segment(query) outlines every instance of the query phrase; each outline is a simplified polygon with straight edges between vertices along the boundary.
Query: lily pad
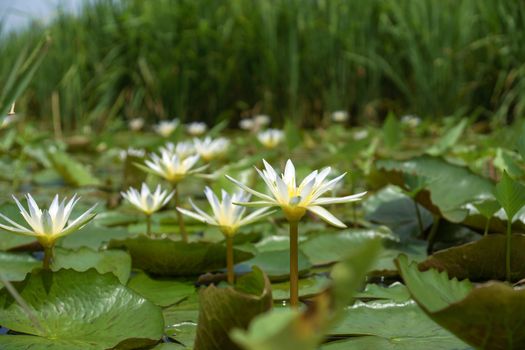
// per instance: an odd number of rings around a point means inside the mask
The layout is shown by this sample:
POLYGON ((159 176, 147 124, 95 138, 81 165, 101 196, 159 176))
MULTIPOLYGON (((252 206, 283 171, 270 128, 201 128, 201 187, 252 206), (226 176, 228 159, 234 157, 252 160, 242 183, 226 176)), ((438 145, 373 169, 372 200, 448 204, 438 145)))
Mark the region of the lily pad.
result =
POLYGON ((312 236, 300 244, 300 248, 312 263, 317 266, 329 264, 343 260, 354 252, 360 250, 362 244, 375 238, 379 238, 393 241, 396 239, 389 233, 383 232, 376 230, 364 230, 349 229, 333 233, 323 233, 312 236))
POLYGON ((494 183, 487 179, 472 172, 468 168, 450 163, 438 157, 423 156, 404 161, 388 160, 381 160, 376 163, 377 168, 381 170, 390 183, 403 187, 404 183, 403 173, 421 176, 427 178, 425 188, 416 197, 417 201, 434 213, 440 215, 453 222, 462 222, 468 217, 469 211, 464 208, 464 204, 476 202, 488 198, 493 198, 494 183))
MULTIPOLYGON (((426 270, 434 268, 440 271, 447 271, 448 275, 459 279, 468 279, 472 281, 505 280, 505 249, 506 239, 505 235, 494 234, 486 236, 475 242, 469 243, 459 246, 446 249, 435 253, 426 260, 419 264, 420 270, 426 270)), ((525 257, 523 253, 525 246, 525 235, 513 235, 511 243, 511 279, 515 281, 525 278, 525 257)))
POLYGON ((406 256, 400 256, 398 263, 400 271, 411 294, 422 309, 437 323, 476 348, 491 349, 525 349, 525 334, 519 326, 525 323, 525 316, 522 311, 525 307, 525 289, 515 289, 506 283, 498 282, 490 282, 473 287, 469 281, 465 280, 460 282, 455 278, 450 280, 446 272, 440 272, 434 269, 423 272, 420 271, 415 263, 409 264, 406 256))
POLYGON ((187 348, 192 348, 196 337, 199 310, 198 295, 196 291, 195 292, 182 301, 175 305, 169 307, 163 310, 163 313, 165 321, 165 333, 180 343, 187 348))
MULTIPOLYGON (((289 250, 280 250, 278 251, 267 251, 258 253, 255 257, 243 263, 245 265, 252 266, 256 266, 262 269, 272 281, 284 280, 288 278, 290 269, 290 259, 289 250)), ((300 275, 304 275, 312 266, 306 255, 299 249, 298 258, 298 267, 300 275)))
MULTIPOLYGON (((170 239, 151 239, 144 236, 136 237, 123 240, 112 240, 109 245, 110 248, 122 248, 128 250, 132 258, 132 266, 154 274, 165 276, 192 276, 226 267, 226 247, 220 244, 205 242, 194 242, 188 243, 180 241, 174 241, 170 239)), ((238 263, 251 258, 252 254, 236 249, 234 249, 234 261, 238 263)))
POLYGON ((218 288, 213 285, 201 289, 199 293, 199 319, 196 340, 194 346, 196 350, 201 349, 241 349, 229 338, 229 333, 233 328, 246 329, 254 317, 271 309, 272 305, 272 292, 269 280, 259 268, 254 267, 253 271, 239 278, 235 286, 231 287, 218 288))
MULTIPOLYGON (((328 277, 321 275, 316 275, 304 278, 299 280, 299 297, 303 298, 310 297, 319 293, 326 289, 330 285, 330 280, 328 277)), ((289 300, 290 296, 290 286, 289 281, 285 281, 278 283, 272 283, 272 292, 274 300, 289 300)))
MULTIPOLYGON (((5 279, 12 282, 17 281, 21 281, 25 279, 25 276, 35 268, 42 266, 42 262, 36 259, 30 255, 23 253, 14 253, 0 252, 0 271, 5 279)), ((2 287, 2 283, 0 281, 0 287, 2 287)))
POLYGON ((155 343, 162 336, 163 322, 161 309, 124 286, 111 274, 100 275, 94 269, 83 272, 78 272, 71 270, 61 270, 57 272, 39 271, 32 273, 22 282, 13 283, 15 287, 26 302, 32 317, 14 301, 11 295, 4 289, 0 291, 0 324, 17 332, 29 334, 34 336, 21 335, 3 336, 2 343, 6 348, 14 350, 43 349, 64 350, 77 349, 100 350, 112 348, 118 345, 132 349, 155 343))
POLYGON ((126 284, 131 272, 131 258, 128 253, 118 250, 97 251, 84 247, 74 250, 68 250, 56 247, 55 252, 55 256, 51 268, 55 271, 62 269, 72 269, 81 272, 86 271, 91 268, 95 268, 101 275, 109 272, 114 274, 122 284, 126 284))
POLYGON ((348 336, 348 339, 322 345, 321 350, 364 349, 429 350, 472 349, 452 334, 438 325, 427 317, 414 301, 396 302, 386 300, 366 303, 358 302, 346 310, 344 320, 334 329, 330 331, 331 335, 348 336))
POLYGON ((195 292, 195 287, 192 283, 175 281, 173 280, 156 280, 141 272, 131 278, 127 286, 157 305, 165 307, 179 303, 190 295, 195 292))
POLYGON ((391 300, 397 302, 407 302, 410 298, 410 294, 407 288, 402 283, 396 282, 389 286, 382 286, 375 284, 367 284, 364 290, 356 295, 356 298, 363 299, 378 299, 391 300))
POLYGON ((74 249, 82 247, 86 247, 97 250, 108 242, 113 239, 120 239, 129 237, 129 233, 125 228, 117 227, 112 228, 93 224, 85 226, 84 228, 65 237, 59 243, 63 248, 74 249))
POLYGON ((96 177, 92 173, 86 166, 66 153, 55 149, 56 150, 50 150, 47 154, 50 161, 54 168, 63 178, 67 183, 73 186, 97 186, 101 185, 101 181, 96 177))

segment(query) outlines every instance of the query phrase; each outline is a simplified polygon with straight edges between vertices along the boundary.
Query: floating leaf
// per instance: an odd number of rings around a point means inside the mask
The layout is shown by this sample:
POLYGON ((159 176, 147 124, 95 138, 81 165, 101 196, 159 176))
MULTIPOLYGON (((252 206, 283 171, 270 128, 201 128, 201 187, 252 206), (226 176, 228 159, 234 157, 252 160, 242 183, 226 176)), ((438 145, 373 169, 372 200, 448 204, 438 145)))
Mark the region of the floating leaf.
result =
POLYGON ((56 247, 55 252, 55 256, 51 268, 55 271, 62 269, 72 269, 81 272, 86 271, 91 268, 95 268, 101 275, 109 272, 114 274, 122 284, 126 284, 131 272, 131 258, 128 253, 118 250, 96 251, 85 247, 74 250, 68 250, 56 247))
POLYGON ((79 272, 71 270, 61 270, 57 272, 37 271, 28 276, 24 282, 13 283, 15 287, 28 305, 34 320, 29 317, 25 310, 16 303, 5 289, 0 290, 0 324, 14 331, 29 334, 33 336, 20 335, 2 336, 2 344, 6 349, 17 350, 41 349, 64 350, 78 349, 97 350, 112 348, 120 344, 130 350, 153 344, 162 336, 163 322, 161 309, 119 283, 117 279, 111 274, 100 275, 94 270, 79 272))
MULTIPOLYGON (((448 220, 456 223, 463 222, 469 216, 469 210, 465 208, 466 204, 493 197, 494 184, 490 180, 475 174, 465 167, 449 163, 440 158, 427 156, 423 156, 404 161, 386 160, 377 161, 376 165, 386 180, 393 184, 403 187, 403 174, 413 174, 427 178, 426 188, 416 196, 417 201, 433 213, 443 216, 448 220)), ((479 228, 483 228, 485 222, 479 223, 479 228)))
POLYGON ((233 340, 248 350, 298 349, 309 350, 316 349, 322 340, 324 335, 332 325, 336 323, 342 315, 343 309, 352 299, 355 292, 360 285, 381 247, 380 239, 372 239, 363 244, 359 250, 354 252, 344 261, 334 266, 332 270, 333 283, 331 288, 314 299, 311 309, 302 312, 297 309, 274 309, 273 311, 255 318, 247 331, 236 329, 231 334, 233 340))
POLYGON ((83 247, 87 247, 96 250, 105 245, 105 244, 113 239, 120 239, 129 237, 129 233, 125 228, 117 227, 112 228, 98 225, 96 224, 90 224, 83 228, 83 229, 66 236, 59 243, 59 245, 65 248, 72 249, 83 247))
POLYGON ((386 300, 366 303, 358 302, 345 310, 345 316, 342 322, 334 329, 330 331, 331 335, 350 337, 344 340, 328 343, 321 347, 321 350, 366 349, 380 349, 388 350, 392 349, 415 350, 437 350, 462 349, 466 350, 471 348, 449 332, 438 325, 426 316, 414 301, 396 302, 386 300))
MULTIPOLYGON (((253 258, 243 263, 244 264, 250 266, 256 266, 260 268, 269 276, 272 281, 285 280, 289 275, 290 259, 289 250, 281 250, 279 251, 270 251, 260 252, 253 258)), ((298 258, 298 264, 299 274, 302 275, 308 271, 312 266, 306 255, 299 249, 298 258)))
MULTIPOLYGON (((12 253, 0 252, 0 272, 6 280, 11 282, 24 280, 26 275, 30 272, 35 268, 42 266, 42 262, 34 258, 30 255, 23 253, 12 253)), ((0 288, 2 287, 2 283, 0 281, 0 288)))
MULTIPOLYGON (((328 277, 321 275, 315 275, 309 277, 303 278, 299 280, 299 297, 303 298, 306 297, 310 297, 319 293, 326 289, 329 285, 330 280, 328 277)), ((272 283, 272 292, 274 300, 290 300, 290 285, 289 281, 285 281, 278 283, 272 283)))
MULTIPOLYGON (((505 264, 505 249, 506 239, 505 235, 493 234, 484 237, 477 241, 439 251, 435 253, 426 260, 418 265, 421 270, 426 270, 434 268, 440 271, 446 271, 450 277, 454 277, 460 279, 468 279, 472 281, 504 280, 506 275, 505 264)), ((515 281, 525 278, 525 257, 523 253, 525 249, 525 235, 513 235, 511 243, 511 280, 515 281)))
POLYGON ((201 289, 199 293, 199 317, 197 333, 194 350, 209 349, 240 349, 230 340, 229 333, 233 328, 246 329, 254 317, 271 309, 272 303, 271 285, 268 279, 260 269, 255 266, 252 272, 241 277, 237 281, 235 287, 218 288, 213 285, 201 289))
POLYGON ((165 331, 166 334, 173 338, 187 348, 192 348, 196 337, 199 309, 198 296, 196 290, 195 292, 182 301, 174 305, 164 309, 163 312, 166 326, 165 331))
MULTIPOLYGON (((109 245, 110 248, 123 248, 128 250, 132 258, 132 266, 154 274, 165 276, 186 276, 195 275, 210 271, 226 267, 226 247, 221 244, 202 242, 194 242, 188 243, 180 241, 174 241, 170 239, 151 239, 144 236, 139 236, 122 240, 112 240, 109 245)), ((252 254, 236 249, 234 249, 234 261, 238 263, 251 258, 252 254)))
POLYGON ((156 280, 141 272, 131 278, 127 286, 157 305, 165 307, 176 304, 195 292, 195 287, 192 283, 186 282, 182 282, 171 280, 156 280))
POLYGON ((410 300, 410 295, 407 288, 403 284, 396 282, 387 287, 374 284, 367 284, 364 290, 356 295, 356 298, 363 299, 382 299, 391 300, 397 302, 404 302, 410 300))
POLYGON ((365 230, 347 229, 333 233, 321 233, 310 237, 305 241, 300 243, 300 249, 314 265, 323 265, 341 261, 356 251, 360 250, 362 244, 376 238, 395 241, 395 238, 387 232, 382 232, 378 230, 365 230))
POLYGON ((437 323, 476 348, 501 350, 508 349, 525 349, 525 334, 519 326, 525 322, 525 316, 522 311, 525 307, 525 289, 513 289, 509 284, 499 282, 491 282, 473 287, 471 283, 467 280, 459 282, 455 279, 449 280, 446 272, 439 272, 433 269, 423 272, 419 271, 417 265, 413 263, 409 265, 407 257, 401 256, 397 262, 404 280, 411 294, 422 309, 437 323))

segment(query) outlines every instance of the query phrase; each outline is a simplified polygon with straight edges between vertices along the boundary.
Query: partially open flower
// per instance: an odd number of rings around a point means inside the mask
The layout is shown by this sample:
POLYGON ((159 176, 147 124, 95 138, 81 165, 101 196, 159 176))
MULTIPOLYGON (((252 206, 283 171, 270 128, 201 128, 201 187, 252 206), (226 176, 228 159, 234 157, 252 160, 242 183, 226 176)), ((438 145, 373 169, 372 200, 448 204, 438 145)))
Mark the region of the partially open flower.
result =
POLYGON ((267 115, 258 115, 253 118, 255 124, 260 128, 264 127, 270 124, 271 120, 271 118, 267 115))
POLYGON ((237 202, 247 202, 251 195, 240 190, 232 195, 223 190, 222 193, 222 200, 220 201, 213 191, 209 187, 205 187, 205 194, 214 214, 209 215, 198 207, 190 200, 192 206, 194 211, 187 210, 183 208, 177 208, 178 211, 197 220, 211 225, 218 226, 223 234, 227 236, 231 236, 235 234, 240 227, 254 222, 272 213, 268 211, 271 208, 263 208, 255 211, 244 217, 245 207, 233 204, 237 202))
POLYGON ((207 126, 205 123, 201 122, 193 122, 188 124, 187 124, 186 128, 188 133, 192 136, 200 136, 204 134, 207 130, 207 126))
POLYGON ((25 221, 29 224, 30 228, 27 228, 19 224, 0 213, 0 217, 7 221, 11 226, 0 224, 0 228, 13 233, 23 235, 35 237, 44 247, 52 247, 57 239, 76 231, 83 227, 97 215, 93 213, 95 206, 90 208, 76 219, 68 222, 69 217, 74 207, 80 198, 75 195, 66 204, 66 197, 59 203, 58 195, 55 196, 48 210, 41 210, 30 194, 27 194, 28 212, 14 196, 13 197, 25 221))
POLYGON ((332 120, 335 122, 339 123, 343 123, 347 121, 349 117, 348 112, 340 110, 332 113, 332 120))
POLYGON ((146 160, 145 162, 148 167, 144 169, 162 177, 171 183, 176 184, 181 181, 190 174, 194 174, 204 170, 207 166, 192 169, 198 161, 200 157, 199 155, 190 156, 186 158, 182 158, 165 150, 161 150, 161 154, 160 158, 157 154, 151 154, 151 160, 146 160))
POLYGON ((174 195, 174 191, 170 192, 167 190, 163 190, 159 184, 153 194, 145 183, 142 183, 140 192, 136 189, 130 187, 127 192, 121 192, 121 195, 127 200, 134 206, 145 214, 150 215, 157 211, 167 204, 174 195))
POLYGON ((228 176, 226 177, 246 191, 262 199, 261 201, 249 202, 237 202, 241 205, 254 206, 280 207, 283 211, 287 219, 291 222, 297 222, 309 211, 317 215, 327 222, 337 227, 345 227, 347 226, 328 211, 321 206, 325 205, 339 203, 352 202, 360 200, 367 192, 364 192, 344 197, 320 197, 333 188, 346 175, 343 174, 329 181, 326 180, 331 170, 330 166, 320 171, 316 170, 306 176, 299 186, 296 185, 295 168, 291 160, 287 161, 284 173, 279 176, 274 169, 264 160, 265 170, 256 169, 266 184, 271 194, 269 195, 261 193, 250 188, 238 181, 228 176))
POLYGON ((131 120, 130 120, 128 124, 130 130, 134 131, 138 131, 142 129, 145 123, 143 118, 135 118, 131 120))
POLYGON ((175 131, 179 124, 179 120, 178 119, 174 119, 170 121, 162 121, 158 123, 158 124, 154 126, 154 130, 160 135, 164 137, 168 137, 175 131))
POLYGON ((197 152, 201 157, 205 161, 209 161, 213 159, 218 158, 224 155, 229 147, 230 142, 227 138, 222 138, 212 139, 211 137, 207 137, 202 140, 198 139, 194 139, 194 145, 197 152))
POLYGON ((267 129, 267 130, 260 132, 257 136, 258 140, 267 148, 271 148, 270 149, 274 148, 280 144, 284 138, 284 133, 282 130, 274 129, 267 129))
POLYGON ((196 151, 194 146, 192 142, 186 141, 182 142, 179 142, 176 144, 170 142, 165 145, 165 146, 160 148, 161 152, 164 151, 177 156, 183 159, 196 154, 196 151))

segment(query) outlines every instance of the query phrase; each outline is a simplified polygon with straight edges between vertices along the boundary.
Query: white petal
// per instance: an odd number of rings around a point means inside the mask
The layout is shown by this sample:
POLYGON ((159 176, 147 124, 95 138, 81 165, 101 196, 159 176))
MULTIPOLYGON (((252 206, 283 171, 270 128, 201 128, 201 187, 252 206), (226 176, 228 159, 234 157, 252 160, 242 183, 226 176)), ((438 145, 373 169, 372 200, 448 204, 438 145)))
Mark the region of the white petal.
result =
POLYGON ((269 196, 267 195, 254 190, 250 188, 241 182, 233 178, 228 175, 225 175, 227 179, 231 181, 244 190, 258 197, 266 200, 270 201, 274 200, 269 196))
POLYGON ((267 208, 262 208, 255 211, 254 211, 241 220, 239 221, 239 225, 246 225, 254 222, 262 218, 270 215, 274 213, 275 211, 276 210, 269 211, 270 207, 265 207, 267 208))
POLYGON ((217 225, 217 222, 214 220, 209 220, 212 218, 208 217, 205 217, 191 211, 187 210, 183 208, 177 207, 176 209, 181 213, 202 222, 213 225, 217 225))
POLYGON ((360 200, 365 196, 367 192, 363 192, 356 194, 352 195, 343 197, 339 197, 329 198, 331 197, 324 198, 320 198, 312 202, 313 205, 321 205, 334 204, 343 203, 354 202, 360 200))
POLYGON ((342 228, 346 228, 347 226, 328 211, 322 207, 320 206, 311 206, 306 209, 317 215, 324 220, 330 224, 334 226, 342 228))

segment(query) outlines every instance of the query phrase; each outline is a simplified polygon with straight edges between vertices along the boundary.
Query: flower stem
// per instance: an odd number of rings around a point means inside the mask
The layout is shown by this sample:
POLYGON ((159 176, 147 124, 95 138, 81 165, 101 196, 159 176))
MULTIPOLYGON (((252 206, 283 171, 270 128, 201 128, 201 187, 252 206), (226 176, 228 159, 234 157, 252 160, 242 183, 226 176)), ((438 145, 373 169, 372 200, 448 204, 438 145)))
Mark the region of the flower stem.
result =
POLYGON ((233 285, 235 277, 234 272, 234 265, 233 236, 229 235, 226 236, 227 252, 227 280, 230 285, 233 285))
POLYGON ((506 246, 506 280, 507 282, 511 282, 511 268, 510 264, 511 260, 511 242, 512 234, 511 227, 512 223, 510 219, 507 221, 506 246))
MULTIPOLYGON (((178 210, 175 210, 177 214, 179 226, 179 229, 182 236, 182 240, 187 243, 188 242, 188 238, 185 227, 183 216, 178 210)), ((178 185, 174 185, 175 194, 174 195, 176 208, 180 206, 180 201, 179 196, 178 185)))
POLYGON ((45 270, 50 270, 50 266, 53 256, 53 246, 45 246, 44 249, 43 268, 45 270))
POLYGON ((434 215, 433 220, 433 224, 431 228, 430 232, 428 236, 428 243, 427 252, 428 254, 432 254, 436 236, 439 225, 440 220, 440 216, 438 215, 434 215))
POLYGON ((146 232, 148 237, 152 237, 152 221, 151 214, 147 214, 146 217, 147 228, 147 232, 146 232))
POLYGON ((289 221, 290 229, 290 304, 292 308, 297 308, 299 304, 298 285, 298 225, 298 221, 289 221))
POLYGON ((487 236, 488 234, 489 229, 490 225, 490 222, 491 218, 488 218, 486 222, 485 228, 484 231, 484 236, 487 236))
POLYGON ((420 237, 423 237, 423 233, 424 229, 420 210, 417 202, 414 198, 413 200, 414 204, 418 223, 420 237))

